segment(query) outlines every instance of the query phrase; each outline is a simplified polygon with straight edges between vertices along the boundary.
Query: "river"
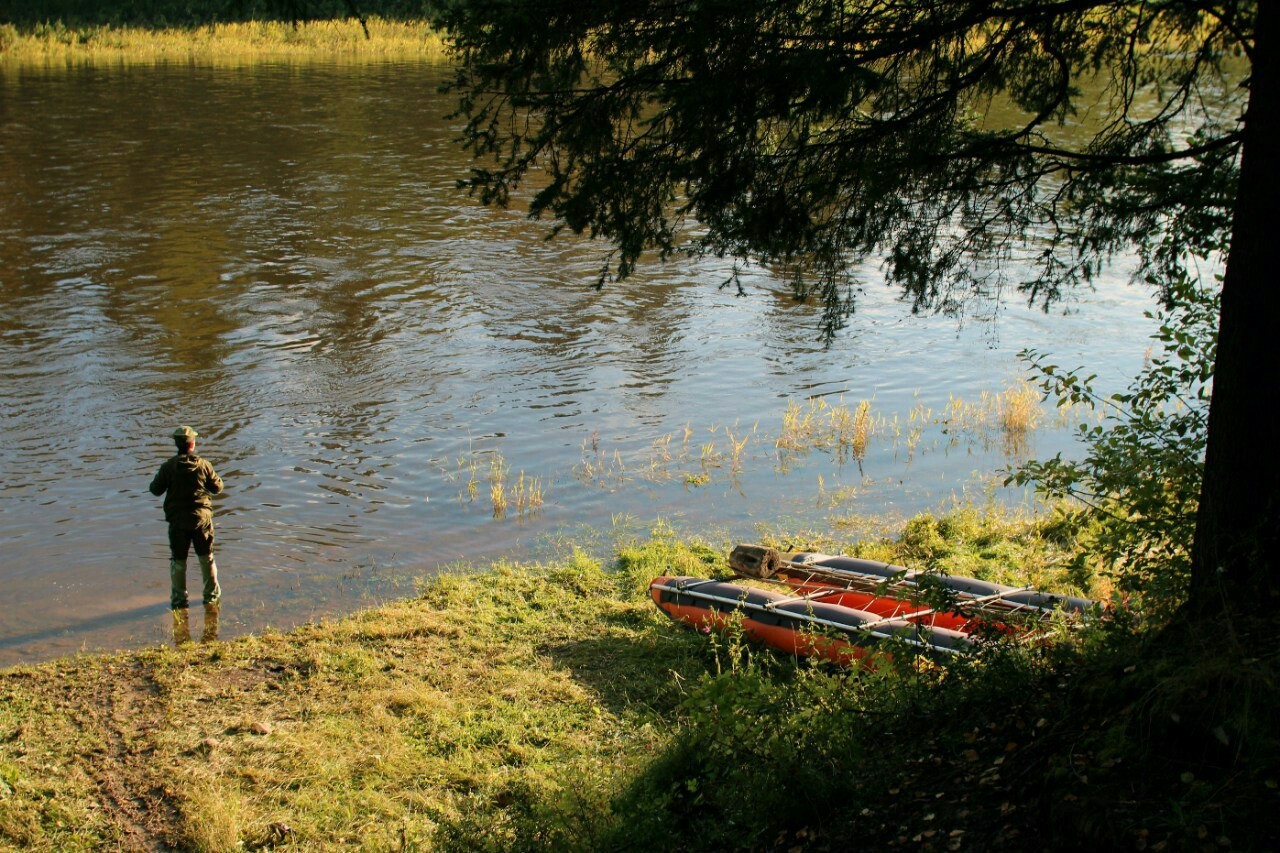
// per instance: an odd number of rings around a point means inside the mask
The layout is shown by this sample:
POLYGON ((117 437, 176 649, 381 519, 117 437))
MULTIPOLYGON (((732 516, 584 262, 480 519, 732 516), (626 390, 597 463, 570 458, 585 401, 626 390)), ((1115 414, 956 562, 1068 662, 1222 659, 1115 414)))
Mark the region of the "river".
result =
MULTIPOLYGON (((795 303, 781 278, 762 268, 747 271, 745 298, 717 287, 729 271, 722 261, 685 258, 644 267, 629 283, 592 288, 604 247, 574 238, 553 240, 516 210, 483 209, 454 187, 467 168, 438 85, 447 71, 424 64, 300 64, 35 67, 0 66, 0 667, 85 650, 140 647, 169 640, 167 553, 160 501, 146 490, 180 423, 201 431, 199 448, 228 484, 216 505, 218 557, 225 593, 221 637, 287 627, 406 595, 443 566, 548 558, 576 544, 605 555, 613 537, 642 536, 659 523, 721 543, 753 540, 763 527, 832 530, 850 515, 903 518, 960 497, 988 500, 992 473, 1020 457, 1073 450, 1072 430, 1051 415, 1013 450, 998 434, 943 423, 952 398, 974 403, 1022 375, 1020 348, 1052 350, 1062 365, 1086 364, 1113 388, 1137 371, 1147 348, 1149 295, 1117 271, 1047 313, 1012 294, 969 302, 964 317, 913 316, 871 263, 858 267, 858 314, 828 349, 819 335, 820 308, 795 303), (867 399, 873 421, 865 453, 779 450, 785 412, 812 399, 851 410, 867 399), (500 480, 509 506, 496 514, 490 488, 500 480)), ((1027 495, 995 489, 997 499, 1021 503, 1027 495)))

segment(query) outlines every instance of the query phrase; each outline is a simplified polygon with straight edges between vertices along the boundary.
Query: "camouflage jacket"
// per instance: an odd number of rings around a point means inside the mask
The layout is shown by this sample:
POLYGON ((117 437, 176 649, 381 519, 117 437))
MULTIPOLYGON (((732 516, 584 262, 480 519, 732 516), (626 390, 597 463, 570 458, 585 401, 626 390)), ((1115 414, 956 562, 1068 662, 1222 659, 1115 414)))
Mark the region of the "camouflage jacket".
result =
POLYGON ((165 495, 164 508, 166 520, 172 522, 211 514, 212 504, 211 495, 222 491, 224 484, 209 462, 193 454, 180 453, 163 463, 149 487, 152 495, 165 495))

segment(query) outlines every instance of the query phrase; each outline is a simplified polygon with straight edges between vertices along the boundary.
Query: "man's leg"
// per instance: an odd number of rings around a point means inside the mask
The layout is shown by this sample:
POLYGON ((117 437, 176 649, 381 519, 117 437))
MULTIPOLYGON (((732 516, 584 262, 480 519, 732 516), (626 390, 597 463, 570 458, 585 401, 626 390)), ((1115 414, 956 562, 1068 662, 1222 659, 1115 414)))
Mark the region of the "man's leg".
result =
POLYGON ((212 553, 205 555, 197 555, 200 563, 203 584, 202 597, 203 603, 207 605, 219 603, 221 596, 221 591, 217 575, 217 567, 212 553))
POLYGON ((184 609, 188 607, 188 601, 186 581, 186 563, 190 545, 190 531, 181 528, 174 524, 169 525, 169 540, 171 552, 170 568, 171 588, 171 609, 184 609))
POLYGON ((202 593, 202 600, 205 605, 214 604, 220 601, 221 591, 217 575, 217 568, 213 553, 214 537, 212 523, 200 524, 192 536, 197 556, 200 563, 203 586, 202 593))

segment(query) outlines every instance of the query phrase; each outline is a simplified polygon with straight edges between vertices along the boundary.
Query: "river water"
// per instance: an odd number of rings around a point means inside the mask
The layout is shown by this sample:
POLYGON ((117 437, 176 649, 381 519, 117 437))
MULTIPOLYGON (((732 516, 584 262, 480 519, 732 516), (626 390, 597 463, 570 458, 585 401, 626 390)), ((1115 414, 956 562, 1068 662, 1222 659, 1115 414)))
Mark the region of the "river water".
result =
POLYGON ((684 259, 645 268, 627 284, 592 289, 604 247, 575 239, 545 240, 545 228, 512 211, 483 209, 454 188, 468 165, 456 147, 440 67, 399 64, 0 68, 0 666, 82 651, 168 642, 167 553, 160 501, 146 490, 178 424, 191 424, 228 487, 215 508, 224 597, 221 637, 286 627, 404 595, 444 565, 549 558, 574 544, 606 550, 611 536, 644 535, 659 522, 724 543, 753 540, 763 527, 830 530, 848 515, 908 516, 966 494, 985 501, 990 474, 1020 457, 1073 450, 1071 430, 1050 417, 1014 450, 996 433, 943 423, 951 398, 973 403, 1021 375, 1020 348, 1050 349, 1064 365, 1086 364, 1114 387, 1138 370, 1147 346, 1149 296, 1117 272, 1047 314, 1016 297, 971 301, 964 317, 913 316, 870 263, 858 269, 859 313, 828 349, 820 339, 818 307, 794 303, 781 277, 749 269, 746 298, 716 287, 729 273, 723 261, 684 259), (864 453, 779 450, 785 412, 811 398, 851 409, 868 399, 874 427, 864 453), (496 514, 490 488, 501 481, 509 506, 496 514))

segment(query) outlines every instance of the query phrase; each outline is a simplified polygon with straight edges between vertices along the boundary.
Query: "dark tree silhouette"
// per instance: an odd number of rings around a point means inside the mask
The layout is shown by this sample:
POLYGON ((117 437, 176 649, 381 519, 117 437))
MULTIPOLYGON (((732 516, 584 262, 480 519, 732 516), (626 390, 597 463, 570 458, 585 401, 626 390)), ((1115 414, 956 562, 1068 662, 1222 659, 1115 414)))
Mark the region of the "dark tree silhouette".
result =
POLYGON ((1242 2, 1090 2, 1086 0, 811 0, 631 0, 620 2, 458 0, 438 13, 461 59, 456 80, 467 145, 478 161, 468 185, 487 203, 507 204, 517 185, 531 185, 530 214, 613 243, 599 282, 625 278, 644 254, 707 253, 791 269, 796 296, 822 299, 827 333, 835 333, 854 307, 847 270, 853 258, 883 258, 888 279, 905 289, 918 309, 948 309, 975 289, 999 286, 1010 269, 1035 269, 1028 280, 1015 282, 1031 300, 1050 300, 1090 278, 1116 251, 1136 251, 1144 278, 1160 287, 1186 274, 1188 260, 1228 252, 1207 449, 1187 613, 1262 611, 1279 603, 1274 561, 1280 532, 1280 452, 1270 445, 1271 333, 1279 318, 1266 231, 1279 221, 1276 85, 1274 4, 1242 2))

